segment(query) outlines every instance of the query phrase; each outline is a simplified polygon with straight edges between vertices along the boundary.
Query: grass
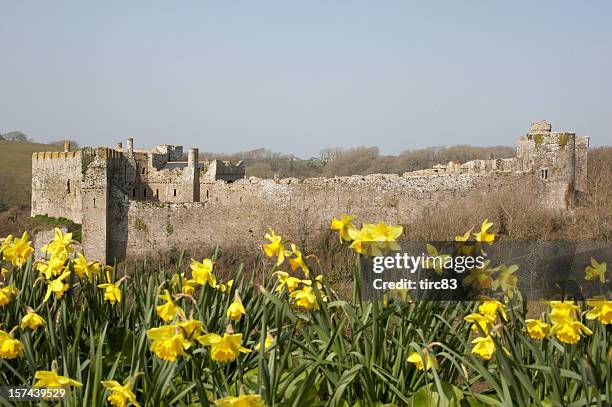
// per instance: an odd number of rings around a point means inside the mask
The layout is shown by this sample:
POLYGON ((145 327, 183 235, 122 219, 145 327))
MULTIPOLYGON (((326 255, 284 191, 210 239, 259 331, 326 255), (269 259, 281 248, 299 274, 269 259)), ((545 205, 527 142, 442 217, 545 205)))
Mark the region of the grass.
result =
POLYGON ((0 211, 15 206, 26 206, 30 204, 31 190, 32 166, 32 153, 43 151, 60 151, 61 147, 44 144, 15 142, 0 140, 0 211))

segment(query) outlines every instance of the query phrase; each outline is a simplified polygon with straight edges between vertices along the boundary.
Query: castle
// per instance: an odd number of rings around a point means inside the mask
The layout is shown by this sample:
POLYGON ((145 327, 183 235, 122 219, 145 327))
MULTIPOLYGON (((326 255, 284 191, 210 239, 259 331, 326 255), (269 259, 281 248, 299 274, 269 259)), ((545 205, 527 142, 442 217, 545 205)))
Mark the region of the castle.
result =
POLYGON ((361 219, 407 224, 431 208, 446 204, 450 205, 459 198, 480 197, 484 194, 527 187, 533 196, 533 204, 558 209, 567 209, 586 189, 587 156, 589 139, 570 132, 553 132, 550 123, 532 123, 529 133, 518 139, 516 157, 504 159, 476 160, 464 163, 451 162, 428 169, 408 173, 342 177, 274 180, 245 177, 245 163, 234 164, 217 160, 201 162, 196 148, 189 149, 186 162, 181 145, 159 145, 148 151, 135 149, 131 138, 124 147, 120 142, 113 148, 84 148, 72 152, 68 143, 62 152, 39 152, 32 155, 32 216, 41 215, 67 218, 82 225, 82 243, 85 254, 89 259, 110 262, 127 258, 158 254, 170 250, 188 250, 192 253, 218 245, 222 247, 255 247, 269 227, 305 239, 325 231, 331 218, 343 212, 358 215, 361 219))

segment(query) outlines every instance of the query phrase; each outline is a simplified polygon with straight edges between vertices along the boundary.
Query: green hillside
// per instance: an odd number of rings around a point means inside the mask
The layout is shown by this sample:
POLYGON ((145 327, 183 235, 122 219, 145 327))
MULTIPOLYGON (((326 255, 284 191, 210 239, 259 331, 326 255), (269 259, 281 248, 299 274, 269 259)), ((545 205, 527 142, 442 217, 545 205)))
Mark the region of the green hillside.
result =
POLYGON ((16 142, 0 140, 0 211, 13 206, 29 205, 31 193, 31 157, 33 152, 44 151, 59 151, 61 147, 44 144, 16 142))

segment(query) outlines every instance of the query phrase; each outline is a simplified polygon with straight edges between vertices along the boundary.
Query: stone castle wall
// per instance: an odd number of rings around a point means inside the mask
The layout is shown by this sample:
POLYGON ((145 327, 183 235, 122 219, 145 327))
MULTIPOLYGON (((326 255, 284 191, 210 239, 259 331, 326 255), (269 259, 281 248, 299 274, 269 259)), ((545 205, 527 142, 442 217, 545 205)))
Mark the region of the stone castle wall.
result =
POLYGON ((437 207, 452 207, 453 203, 463 199, 483 199, 486 195, 526 188, 535 191, 534 201, 544 202, 552 196, 544 181, 525 174, 498 173, 494 174, 476 174, 417 176, 377 175, 330 178, 313 178, 300 182, 296 179, 284 179, 279 182, 254 178, 240 180, 230 184, 217 182, 208 186, 209 198, 201 202, 170 204, 130 201, 125 206, 112 208, 115 214, 116 234, 110 235, 110 241, 123 242, 109 252, 110 258, 139 257, 173 251, 187 250, 191 255, 209 250, 216 246, 252 250, 257 247, 269 227, 298 242, 305 244, 316 242, 327 232, 331 219, 343 212, 353 214, 365 221, 382 221, 407 225, 437 207))
POLYGON ((33 153, 32 158, 32 189, 31 216, 46 215, 53 217, 61 217, 69 219, 78 224, 82 223, 82 200, 81 191, 82 169, 81 151, 75 152, 49 152, 33 153))
POLYGON ((101 261, 123 260, 128 257, 160 254, 170 250, 188 250, 192 253, 209 250, 212 246, 250 248, 256 247, 269 226, 299 242, 316 241, 327 231, 330 220, 341 213, 351 213, 366 221, 379 221, 408 225, 433 209, 448 208, 451 217, 453 202, 469 199, 479 200, 501 192, 523 194, 528 191, 533 206, 561 209, 568 209, 578 196, 586 191, 588 138, 569 133, 551 133, 549 123, 533 123, 529 133, 519 138, 516 157, 507 159, 476 160, 465 163, 440 164, 429 169, 397 175, 379 175, 324 178, 270 180, 244 177, 244 165, 218 161, 199 163, 197 149, 189 149, 188 161, 174 161, 183 158, 182 146, 159 145, 150 152, 133 149, 133 139, 128 139, 127 148, 85 148, 75 152, 51 153, 34 153, 32 159, 32 214, 67 218, 82 224, 83 248, 88 258, 101 261))

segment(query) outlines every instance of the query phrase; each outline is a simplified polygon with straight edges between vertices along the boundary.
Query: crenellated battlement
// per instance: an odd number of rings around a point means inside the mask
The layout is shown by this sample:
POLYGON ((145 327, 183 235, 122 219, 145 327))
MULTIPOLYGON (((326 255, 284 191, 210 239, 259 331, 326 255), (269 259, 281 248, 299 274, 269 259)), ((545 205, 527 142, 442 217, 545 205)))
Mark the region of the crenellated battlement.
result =
POLYGON ((63 159, 74 158, 78 155, 78 151, 64 152, 59 152, 56 151, 52 152, 36 152, 32 153, 32 160, 55 159, 63 159))

